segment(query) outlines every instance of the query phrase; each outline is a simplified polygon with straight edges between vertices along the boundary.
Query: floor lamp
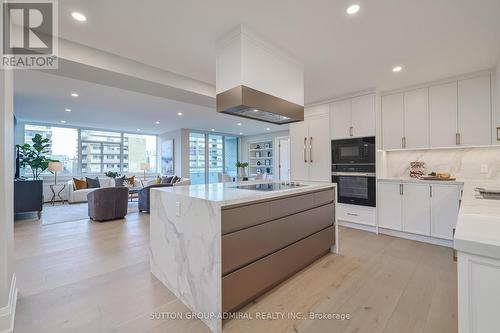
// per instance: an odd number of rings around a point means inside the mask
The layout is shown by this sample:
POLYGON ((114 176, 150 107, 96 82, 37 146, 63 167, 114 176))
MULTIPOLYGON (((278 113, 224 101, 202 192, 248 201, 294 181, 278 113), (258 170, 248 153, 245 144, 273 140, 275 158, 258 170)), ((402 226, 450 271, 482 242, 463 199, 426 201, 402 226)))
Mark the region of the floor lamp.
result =
POLYGON ((49 162, 48 166, 48 170, 51 172, 53 172, 55 176, 54 181, 54 185, 58 184, 57 183, 57 172, 62 171, 63 171, 63 164, 60 162, 49 162))

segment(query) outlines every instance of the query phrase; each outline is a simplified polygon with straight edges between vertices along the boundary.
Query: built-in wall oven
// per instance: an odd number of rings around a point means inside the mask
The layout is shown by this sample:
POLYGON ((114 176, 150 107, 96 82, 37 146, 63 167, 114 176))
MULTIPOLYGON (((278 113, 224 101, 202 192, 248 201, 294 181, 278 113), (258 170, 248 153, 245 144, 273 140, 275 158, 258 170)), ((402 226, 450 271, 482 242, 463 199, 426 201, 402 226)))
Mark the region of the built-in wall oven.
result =
POLYGON ((368 137, 366 138, 348 139, 332 141, 332 182, 337 183, 338 201, 340 203, 376 207, 376 180, 375 157, 375 137, 368 137))

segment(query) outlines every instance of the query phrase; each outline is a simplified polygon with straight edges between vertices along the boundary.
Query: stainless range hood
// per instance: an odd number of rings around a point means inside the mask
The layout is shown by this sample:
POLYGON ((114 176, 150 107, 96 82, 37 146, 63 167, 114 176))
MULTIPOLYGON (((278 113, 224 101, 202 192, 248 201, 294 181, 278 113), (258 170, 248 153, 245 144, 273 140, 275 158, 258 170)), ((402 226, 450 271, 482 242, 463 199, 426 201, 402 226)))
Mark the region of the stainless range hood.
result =
POLYGON ((304 65, 262 36, 258 35, 244 26, 240 26, 216 42, 216 112, 257 120, 274 124, 286 124, 304 120, 304 65))
POLYGON ((216 95, 217 112, 253 119, 275 124, 285 124, 304 120, 304 107, 280 98, 242 85, 236 87, 216 95))

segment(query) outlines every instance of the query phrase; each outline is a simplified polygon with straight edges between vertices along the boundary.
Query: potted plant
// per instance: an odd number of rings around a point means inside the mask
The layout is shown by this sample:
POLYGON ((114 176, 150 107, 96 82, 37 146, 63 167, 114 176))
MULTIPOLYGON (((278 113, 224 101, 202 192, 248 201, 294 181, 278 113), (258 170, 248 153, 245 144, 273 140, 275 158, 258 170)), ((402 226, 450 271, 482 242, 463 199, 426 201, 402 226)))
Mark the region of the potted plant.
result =
POLYGON ((19 163, 20 167, 25 168, 29 166, 33 176, 33 180, 39 180, 40 174, 44 172, 48 168, 49 162, 59 162, 58 160, 54 160, 47 157, 47 155, 50 151, 51 144, 49 139, 43 138, 40 134, 36 134, 32 139, 33 145, 28 143, 21 145, 16 145, 19 153, 19 163))
POLYGON ((247 177, 245 169, 249 166, 248 162, 239 162, 239 160, 236 164, 236 166, 238 169, 238 177, 242 178, 246 178, 247 177))
POLYGON ((108 171, 105 173, 105 177, 106 176, 110 178, 115 179, 121 175, 117 172, 112 171, 108 171))

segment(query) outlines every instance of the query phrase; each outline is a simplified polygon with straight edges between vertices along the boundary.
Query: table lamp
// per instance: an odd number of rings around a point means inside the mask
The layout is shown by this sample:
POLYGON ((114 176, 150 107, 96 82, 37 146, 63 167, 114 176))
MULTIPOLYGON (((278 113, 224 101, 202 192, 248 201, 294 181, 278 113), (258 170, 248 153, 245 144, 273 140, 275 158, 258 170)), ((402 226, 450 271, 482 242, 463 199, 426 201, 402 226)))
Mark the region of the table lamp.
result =
POLYGON ((150 168, 150 167, 149 163, 140 163, 140 170, 144 171, 144 181, 146 181, 146 170, 147 172, 150 168))
POLYGON ((58 184, 57 183, 57 173, 58 171, 62 171, 64 170, 63 165, 61 162, 49 162, 48 167, 48 169, 49 171, 54 173, 55 175, 54 185, 58 184))

